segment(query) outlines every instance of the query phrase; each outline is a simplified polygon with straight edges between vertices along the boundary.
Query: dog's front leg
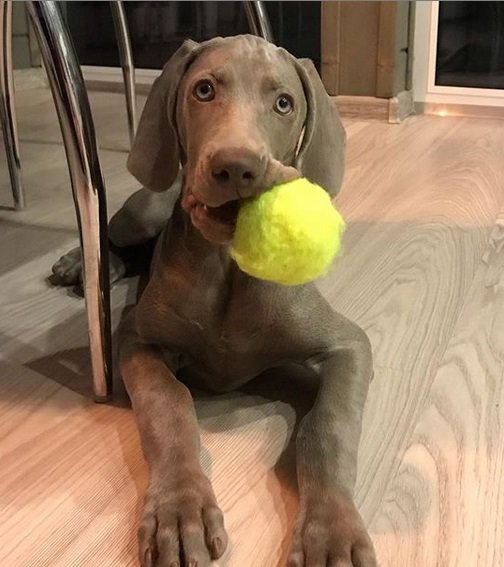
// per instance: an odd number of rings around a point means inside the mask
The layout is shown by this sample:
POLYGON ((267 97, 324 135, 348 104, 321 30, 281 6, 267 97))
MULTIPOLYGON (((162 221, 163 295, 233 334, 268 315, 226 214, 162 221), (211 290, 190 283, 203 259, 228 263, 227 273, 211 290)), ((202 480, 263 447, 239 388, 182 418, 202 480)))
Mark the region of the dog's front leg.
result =
POLYGON ((149 467, 150 479, 145 497, 144 510, 139 529, 139 556, 142 567, 207 567, 213 559, 222 556, 227 544, 227 535, 224 528, 222 514, 217 504, 210 482, 201 469, 199 457, 200 445, 198 427, 193 401, 188 390, 175 376, 165 363, 160 349, 156 346, 143 344, 136 338, 131 315, 122 327, 120 360, 122 376, 131 399, 140 434, 143 451, 149 467))
POLYGON ((346 320, 342 332, 341 325, 338 330, 339 343, 317 366, 320 373, 320 385, 315 405, 301 422, 297 440, 297 467, 301 510, 295 527, 293 548, 288 563, 289 567, 376 567, 376 559, 372 544, 361 518, 353 502, 353 493, 356 476, 357 452, 361 429, 363 409, 372 373, 372 360, 369 342, 364 332, 346 320))

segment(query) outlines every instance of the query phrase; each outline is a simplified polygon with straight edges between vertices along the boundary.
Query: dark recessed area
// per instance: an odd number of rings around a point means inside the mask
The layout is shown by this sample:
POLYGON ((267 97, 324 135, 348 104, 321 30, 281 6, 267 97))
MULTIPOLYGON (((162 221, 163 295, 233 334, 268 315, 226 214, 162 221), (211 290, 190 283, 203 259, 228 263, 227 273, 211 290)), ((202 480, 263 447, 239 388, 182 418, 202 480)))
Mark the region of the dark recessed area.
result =
POLYGON ((442 1, 439 5, 439 22, 436 69, 436 85, 498 89, 504 88, 504 2, 481 1, 455 2, 442 1))
MULTIPOLYGON (((130 2, 124 2, 133 46, 135 64, 137 68, 160 69, 185 38, 189 38, 200 41, 220 35, 225 36, 249 33, 249 28, 242 2, 130 2)), ((119 67, 119 60, 109 2, 66 2, 64 9, 81 64, 86 65, 119 67)), ((276 42, 298 57, 309 57, 320 67, 320 52, 321 2, 265 2, 276 42)))

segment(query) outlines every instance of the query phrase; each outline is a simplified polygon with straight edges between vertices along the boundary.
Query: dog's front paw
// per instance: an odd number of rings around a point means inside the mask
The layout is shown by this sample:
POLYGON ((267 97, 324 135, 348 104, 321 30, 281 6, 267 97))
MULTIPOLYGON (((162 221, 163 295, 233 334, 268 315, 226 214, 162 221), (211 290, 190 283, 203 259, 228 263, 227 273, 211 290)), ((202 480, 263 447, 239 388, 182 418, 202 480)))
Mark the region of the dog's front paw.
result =
POLYGON ((146 495, 143 516, 139 529, 139 559, 142 567, 208 567, 213 559, 217 559, 225 552, 228 538, 224 526, 222 512, 218 506, 209 480, 202 474, 182 474, 172 482, 164 480, 151 482, 146 495))
POLYGON ((361 518, 351 498, 341 495, 329 497, 319 497, 312 499, 308 499, 301 511, 295 527, 293 547, 288 560, 288 567, 377 567, 377 562, 372 543, 361 518))

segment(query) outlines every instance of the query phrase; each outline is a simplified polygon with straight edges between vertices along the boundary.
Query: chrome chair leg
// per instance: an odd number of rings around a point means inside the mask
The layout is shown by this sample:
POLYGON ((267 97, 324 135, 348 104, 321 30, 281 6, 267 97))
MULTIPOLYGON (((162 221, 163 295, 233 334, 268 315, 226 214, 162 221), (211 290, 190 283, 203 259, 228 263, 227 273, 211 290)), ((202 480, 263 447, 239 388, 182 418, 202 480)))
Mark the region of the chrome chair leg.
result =
POLYGON ((265 2, 255 0, 257 1, 245 1, 244 5, 250 29, 254 35, 262 37, 268 41, 273 42, 273 36, 269 20, 265 6, 265 2))
POLYGON ((110 1, 110 5, 114 23, 116 39, 118 47, 123 76, 126 100, 129 130, 130 143, 133 144, 136 128, 136 103, 135 80, 135 69, 133 59, 131 41, 124 6, 121 0, 110 1))
POLYGON ((96 401, 106 401, 112 393, 111 336, 110 313, 110 293, 108 263, 107 222, 105 188, 100 166, 93 122, 82 73, 58 6, 59 2, 51 0, 25 2, 33 25, 47 73, 61 128, 68 164, 80 233, 83 256, 83 276, 91 355, 94 393, 96 401))
POLYGON ((2 128, 7 160, 15 209, 20 210, 25 207, 25 199, 21 176, 20 149, 17 128, 15 105, 12 48, 12 15, 13 5, 11 1, 0 0, 0 120, 2 128))

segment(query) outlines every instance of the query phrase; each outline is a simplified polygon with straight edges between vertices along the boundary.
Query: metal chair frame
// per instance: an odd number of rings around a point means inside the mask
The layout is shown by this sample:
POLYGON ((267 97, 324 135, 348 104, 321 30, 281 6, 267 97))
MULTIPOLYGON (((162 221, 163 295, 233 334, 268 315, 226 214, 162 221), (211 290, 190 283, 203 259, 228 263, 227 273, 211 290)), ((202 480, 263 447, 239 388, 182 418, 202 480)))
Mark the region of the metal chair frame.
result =
MULTIPOLYGON (((95 400, 100 402, 108 400, 112 394, 112 359, 106 194, 99 158, 94 125, 82 72, 71 40, 57 2, 53 0, 26 1, 27 9, 40 49, 58 116, 67 159, 79 230, 83 261, 83 277, 95 400)), ((14 200, 16 209, 22 209, 25 205, 21 176, 21 165, 16 123, 12 61, 12 1, 0 0, 0 116, 4 137, 14 200)), ((133 142, 136 122, 135 80, 131 45, 123 3, 117 0, 111 4, 125 86, 130 138, 133 142)), ((263 1, 244 2, 251 31, 271 41, 272 35, 263 1)))

